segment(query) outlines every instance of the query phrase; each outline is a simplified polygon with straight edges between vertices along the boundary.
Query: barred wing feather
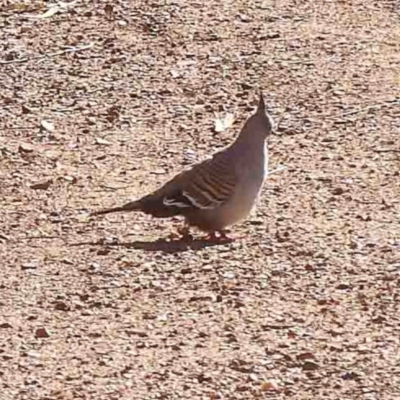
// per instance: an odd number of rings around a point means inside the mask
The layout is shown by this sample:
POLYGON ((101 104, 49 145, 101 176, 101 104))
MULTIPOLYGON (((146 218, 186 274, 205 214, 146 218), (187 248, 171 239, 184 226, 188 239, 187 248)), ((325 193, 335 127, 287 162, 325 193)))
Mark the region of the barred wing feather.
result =
POLYGON ((180 190, 170 195, 166 195, 163 200, 163 205, 167 206, 184 208, 213 209, 227 202, 234 192, 237 180, 234 168, 228 154, 224 153, 217 153, 213 158, 196 165, 192 169, 177 176, 176 179, 180 181, 180 190))

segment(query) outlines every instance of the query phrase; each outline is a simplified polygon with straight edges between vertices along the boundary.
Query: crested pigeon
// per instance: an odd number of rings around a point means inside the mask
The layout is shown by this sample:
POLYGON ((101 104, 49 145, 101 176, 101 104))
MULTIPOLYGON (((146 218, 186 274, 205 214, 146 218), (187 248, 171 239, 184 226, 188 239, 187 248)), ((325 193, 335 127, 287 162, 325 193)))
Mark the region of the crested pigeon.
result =
POLYGON ((189 227, 193 226, 210 234, 209 239, 229 239, 224 231, 225 228, 245 219, 253 209, 268 171, 268 156, 266 140, 273 130, 273 123, 265 108, 264 98, 261 92, 257 110, 245 123, 236 140, 228 147, 214 154, 212 158, 194 165, 191 169, 181 172, 157 190, 139 199, 118 207, 96 211, 90 215, 97 215, 118 212, 139 211, 157 218, 165 218, 180 215, 185 218, 185 228, 179 231, 184 236, 189 236, 189 227))

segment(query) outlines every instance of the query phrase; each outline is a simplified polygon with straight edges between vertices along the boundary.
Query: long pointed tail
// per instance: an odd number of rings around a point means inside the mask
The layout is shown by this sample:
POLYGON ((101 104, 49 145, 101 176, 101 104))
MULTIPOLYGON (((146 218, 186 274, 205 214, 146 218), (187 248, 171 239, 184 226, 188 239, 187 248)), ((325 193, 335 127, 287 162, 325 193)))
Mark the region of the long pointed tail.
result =
POLYGON ((105 214, 117 212, 140 211, 141 209, 141 205, 139 201, 133 201, 122 206, 113 208, 105 209, 97 211, 91 213, 90 216, 100 215, 105 214))

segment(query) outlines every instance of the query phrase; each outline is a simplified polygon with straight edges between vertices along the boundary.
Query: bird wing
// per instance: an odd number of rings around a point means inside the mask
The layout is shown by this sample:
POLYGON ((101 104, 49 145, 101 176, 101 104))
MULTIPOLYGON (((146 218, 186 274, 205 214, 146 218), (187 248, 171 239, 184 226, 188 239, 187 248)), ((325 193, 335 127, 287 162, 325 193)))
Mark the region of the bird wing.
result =
POLYGON ((224 151, 214 155, 212 159, 207 160, 194 166, 190 170, 182 172, 160 189, 162 192, 162 202, 163 206, 181 209, 182 213, 186 209, 212 209, 222 205, 228 201, 233 194, 237 183, 237 178, 235 169, 232 160, 228 153, 224 151))
POLYGON ((93 215, 103 214, 120 211, 141 211, 155 217, 164 218, 179 215, 193 209, 213 209, 227 202, 234 193, 237 182, 237 178, 235 166, 233 161, 234 159, 228 152, 223 151, 214 155, 213 158, 193 166, 190 170, 184 171, 176 176, 156 191, 145 196, 138 200, 128 203, 123 206, 94 212, 93 215))

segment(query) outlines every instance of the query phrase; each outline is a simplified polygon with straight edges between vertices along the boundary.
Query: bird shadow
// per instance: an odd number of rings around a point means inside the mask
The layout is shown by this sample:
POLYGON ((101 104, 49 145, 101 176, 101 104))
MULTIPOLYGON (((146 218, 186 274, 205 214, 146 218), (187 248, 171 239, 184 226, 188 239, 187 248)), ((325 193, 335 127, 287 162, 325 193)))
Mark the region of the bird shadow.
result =
POLYGON ((85 246, 89 245, 91 246, 114 247, 120 247, 138 250, 153 252, 159 251, 167 253, 177 253, 191 250, 194 251, 203 249, 209 247, 219 246, 231 243, 235 240, 231 239, 227 239, 222 241, 215 241, 203 239, 194 239, 190 240, 182 239, 176 240, 159 239, 152 241, 144 241, 122 242, 114 242, 108 243, 103 241, 91 242, 82 242, 70 244, 70 246, 85 246))

